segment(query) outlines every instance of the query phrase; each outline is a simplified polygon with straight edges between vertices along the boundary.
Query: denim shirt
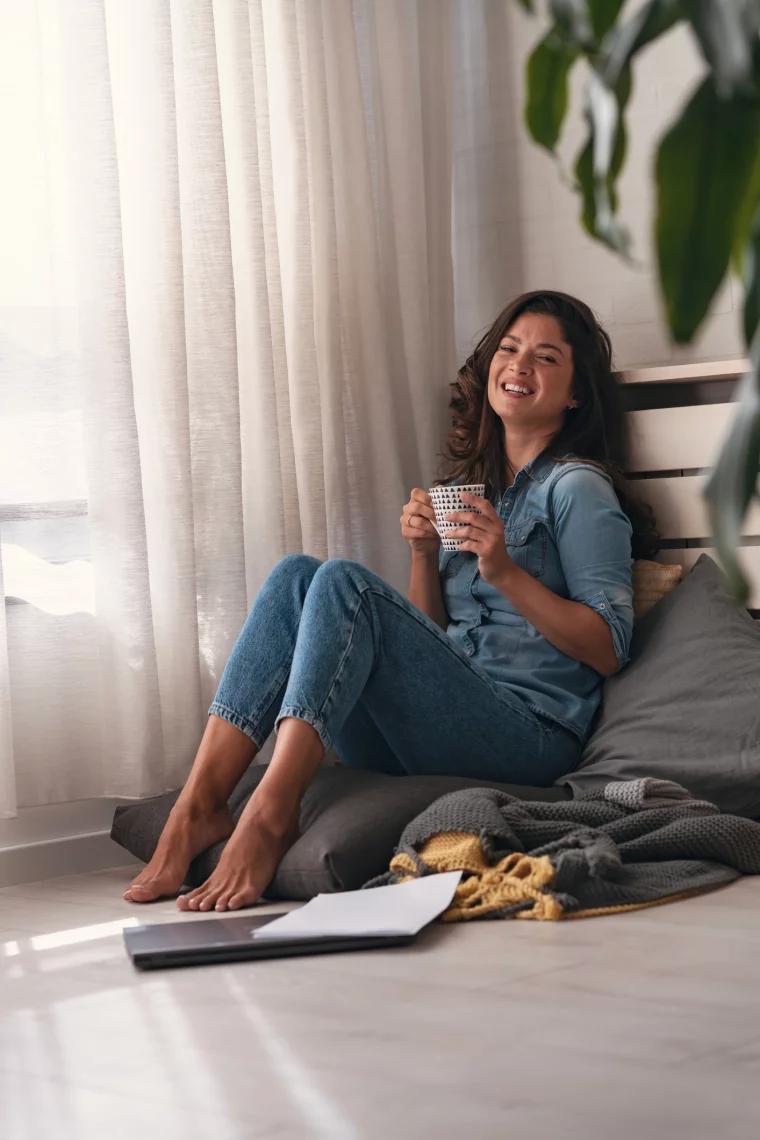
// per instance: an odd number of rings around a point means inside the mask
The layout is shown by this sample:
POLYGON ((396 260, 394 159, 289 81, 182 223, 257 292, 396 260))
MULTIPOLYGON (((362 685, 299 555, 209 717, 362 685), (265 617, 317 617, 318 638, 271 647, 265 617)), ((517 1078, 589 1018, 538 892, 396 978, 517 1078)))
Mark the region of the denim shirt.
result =
MULTIPOLYGON (((633 624, 631 523, 621 508, 610 477, 593 465, 573 458, 568 462, 556 462, 546 452, 520 469, 512 486, 493 505, 504 521, 505 544, 513 561, 556 595, 590 606, 609 624, 619 667, 626 665, 633 624)), ((477 558, 472 552, 446 551, 440 548, 439 567, 444 601, 450 620, 446 633, 494 679, 518 692, 534 712, 566 727, 584 741, 601 698, 602 674, 559 650, 528 622, 500 591, 480 577, 477 558)))

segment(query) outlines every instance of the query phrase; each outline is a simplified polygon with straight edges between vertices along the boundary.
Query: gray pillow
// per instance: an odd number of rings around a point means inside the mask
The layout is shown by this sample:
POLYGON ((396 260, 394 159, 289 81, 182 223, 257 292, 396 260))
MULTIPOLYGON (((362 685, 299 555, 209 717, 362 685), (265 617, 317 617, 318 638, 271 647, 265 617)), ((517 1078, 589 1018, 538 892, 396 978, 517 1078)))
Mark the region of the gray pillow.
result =
MULTIPOLYGON (((400 836, 407 823, 443 794, 467 787, 482 786, 498 788, 525 800, 559 801, 572 798, 568 788, 535 788, 446 776, 419 776, 403 777, 334 766, 320 768, 302 801, 300 837, 282 861, 266 894, 266 898, 309 899, 320 893, 357 889, 370 879, 387 870, 400 836)), ((116 808, 110 837, 146 863, 153 854, 161 831, 180 791, 174 791, 150 800, 116 808)), ((236 821, 267 767, 252 765, 241 779, 228 803, 236 821)), ((223 841, 202 854, 192 864, 186 880, 191 887, 204 881, 216 865, 224 847, 223 841)))
POLYGON ((575 770, 558 780, 578 794, 613 781, 652 776, 672 780, 686 787, 694 796, 713 802, 725 812, 752 817, 760 816, 760 625, 729 596, 722 571, 710 557, 702 554, 689 575, 634 626, 630 663, 618 674, 606 679, 596 726, 575 770))

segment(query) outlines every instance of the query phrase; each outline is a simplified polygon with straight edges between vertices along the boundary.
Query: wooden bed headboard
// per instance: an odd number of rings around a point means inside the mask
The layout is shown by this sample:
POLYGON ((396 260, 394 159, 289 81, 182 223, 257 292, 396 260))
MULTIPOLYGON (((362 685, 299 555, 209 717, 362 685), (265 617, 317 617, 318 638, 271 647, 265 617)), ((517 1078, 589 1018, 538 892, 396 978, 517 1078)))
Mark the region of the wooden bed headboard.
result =
MULTIPOLYGON (((738 380, 747 368, 746 360, 736 359, 709 363, 644 368, 618 373, 631 431, 632 452, 628 477, 641 485, 635 489, 653 508, 662 540, 657 562, 683 564, 688 570, 704 551, 718 560, 711 543, 705 505, 700 492, 706 475, 716 458, 736 408, 732 401, 738 380)), ((745 519, 740 560, 750 583, 748 607, 755 617, 760 617, 760 505, 755 503, 745 519)))

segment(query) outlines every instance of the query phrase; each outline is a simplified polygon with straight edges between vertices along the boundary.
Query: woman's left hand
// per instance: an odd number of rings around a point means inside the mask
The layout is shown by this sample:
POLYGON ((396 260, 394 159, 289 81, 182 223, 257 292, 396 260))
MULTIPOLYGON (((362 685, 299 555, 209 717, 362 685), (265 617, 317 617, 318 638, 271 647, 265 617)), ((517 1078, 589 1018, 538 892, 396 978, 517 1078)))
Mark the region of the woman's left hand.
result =
POLYGON ((445 516, 446 520, 459 523, 447 533, 446 538, 464 538, 458 547, 459 551, 470 551, 478 555, 478 569, 484 580, 496 586, 506 578, 516 565, 507 552, 504 531, 504 522, 490 502, 469 492, 461 492, 462 501, 482 510, 482 514, 466 511, 453 512, 445 516))

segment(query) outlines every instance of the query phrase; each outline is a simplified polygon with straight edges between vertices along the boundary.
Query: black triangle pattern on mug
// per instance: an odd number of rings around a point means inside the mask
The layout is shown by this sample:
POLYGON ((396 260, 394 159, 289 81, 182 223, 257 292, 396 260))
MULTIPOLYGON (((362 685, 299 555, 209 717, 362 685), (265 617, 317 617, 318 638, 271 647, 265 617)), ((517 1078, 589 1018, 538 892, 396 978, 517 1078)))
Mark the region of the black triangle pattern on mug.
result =
POLYGON ((485 484, 434 487, 429 490, 436 516, 436 528, 442 540, 442 546, 444 550, 454 551, 458 550, 460 543, 465 540, 461 538, 450 539, 446 537, 447 532, 460 524, 453 522, 446 522, 444 516, 452 512, 466 510, 481 514, 481 510, 463 502, 461 498, 461 492, 468 492, 480 497, 485 496, 485 484))

